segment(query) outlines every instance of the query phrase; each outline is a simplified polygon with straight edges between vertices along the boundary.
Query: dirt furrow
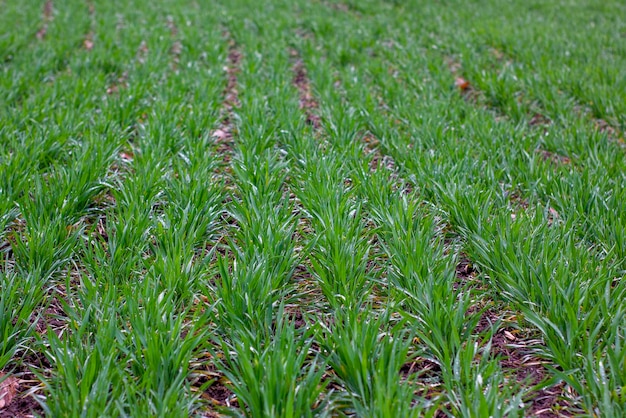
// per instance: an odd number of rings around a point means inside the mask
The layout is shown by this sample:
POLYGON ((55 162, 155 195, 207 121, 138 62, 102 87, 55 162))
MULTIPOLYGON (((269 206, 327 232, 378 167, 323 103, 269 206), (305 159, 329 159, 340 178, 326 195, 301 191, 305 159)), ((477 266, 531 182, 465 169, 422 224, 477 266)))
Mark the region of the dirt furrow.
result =
POLYGON ((234 120, 234 112, 240 105, 237 76, 241 70, 241 63, 243 56, 238 45, 227 30, 223 30, 223 37, 228 44, 228 53, 224 70, 226 74, 227 81, 223 93, 223 98, 222 107, 220 113, 220 124, 211 134, 218 144, 217 152, 221 155, 225 164, 230 162, 233 151, 233 136, 235 132, 234 120))
MULTIPOLYGON (((221 36, 228 45, 228 50, 225 62, 224 69, 226 80, 222 95, 222 101, 218 126, 209 134, 216 142, 215 150, 221 162, 215 172, 215 177, 224 183, 227 189, 234 190, 230 164, 235 150, 234 137, 236 133, 236 127, 234 122, 236 109, 240 107, 238 75, 241 71, 241 65, 243 57, 240 47, 228 30, 224 29, 221 36)), ((238 409, 239 404, 236 396, 228 386, 229 382, 214 366, 215 361, 208 352, 209 361, 198 364, 195 369, 196 381, 192 382, 192 388, 204 388, 200 398, 206 403, 206 410, 203 415, 210 418, 223 416, 216 411, 223 408, 238 409)), ((223 212, 220 221, 222 226, 217 233, 218 238, 215 244, 216 251, 222 257, 230 258, 232 254, 227 242, 230 232, 237 227, 236 222, 227 212, 223 212)), ((231 202, 232 197, 227 193, 223 201, 224 207, 231 202)), ((178 57, 176 42, 172 47, 171 54, 176 58, 178 57)), ((176 33, 174 27, 170 27, 170 32, 174 37, 176 33)))
POLYGON ((176 72, 179 65, 183 47, 182 42, 178 39, 179 31, 177 26, 172 16, 168 16, 166 22, 168 28, 170 33, 170 37, 172 41, 172 44, 169 51, 170 59, 170 67, 172 71, 176 72))
POLYGON ((310 81, 305 64, 299 53, 296 49, 290 49, 290 55, 294 63, 292 67, 293 77, 293 84, 297 89, 299 93, 299 107, 302 109, 306 116, 306 122, 316 129, 321 129, 321 117, 318 115, 319 105, 313 94, 310 81))
POLYGON ((88 13, 90 20, 90 28, 88 32, 85 36, 83 42, 83 48, 87 51, 91 51, 94 46, 94 36, 95 18, 96 20, 95 13, 95 6, 92 0, 87 0, 86 5, 88 9, 88 13))
MULTIPOLYGON (((550 376, 547 365, 535 355, 532 348, 543 342, 530 336, 527 331, 513 327, 512 313, 505 311, 505 307, 487 295, 473 303, 467 315, 485 310, 474 332, 477 335, 485 332, 494 324, 501 324, 494 332, 492 340, 492 354, 501 359, 500 364, 506 377, 527 389, 544 383, 550 376)), ((529 412, 536 416, 546 417, 567 416, 569 405, 564 400, 564 385, 557 385, 530 392, 524 400, 529 412)), ((455 77, 454 86, 468 103, 493 113, 496 120, 505 120, 510 118, 499 109, 487 105, 484 94, 464 78, 460 62, 448 58, 447 62, 451 75, 455 77)), ((458 291, 478 291, 485 295, 489 292, 483 281, 478 278, 478 272, 469 258, 462 251, 458 257, 456 269, 456 282, 454 288, 458 291)), ((393 172, 397 171, 394 161, 386 156, 379 148, 379 141, 372 135, 366 134, 363 139, 366 154, 375 154, 371 160, 371 169, 373 170, 382 166, 393 172)), ((567 157, 543 150, 536 150, 543 158, 557 164, 568 164, 572 161, 567 157)), ((542 129, 552 121, 537 112, 529 121, 529 128, 534 129, 542 129)), ((528 202, 517 193, 511 192, 511 204, 521 211, 528 207, 528 202)), ((379 111, 384 112, 384 100, 379 111)), ((458 251, 451 248, 450 251, 458 251)))
POLYGON ((604 119, 594 116, 592 109, 585 105, 580 103, 574 106, 574 111, 577 116, 589 121, 597 132, 605 134, 609 140, 617 144, 622 148, 626 148, 626 133, 604 119))
POLYGON ((42 14, 42 19, 41 17, 42 22, 40 28, 36 34, 37 39, 42 40, 46 37, 48 29, 49 23, 53 22, 54 16, 54 6, 52 0, 47 0, 44 4, 42 14))

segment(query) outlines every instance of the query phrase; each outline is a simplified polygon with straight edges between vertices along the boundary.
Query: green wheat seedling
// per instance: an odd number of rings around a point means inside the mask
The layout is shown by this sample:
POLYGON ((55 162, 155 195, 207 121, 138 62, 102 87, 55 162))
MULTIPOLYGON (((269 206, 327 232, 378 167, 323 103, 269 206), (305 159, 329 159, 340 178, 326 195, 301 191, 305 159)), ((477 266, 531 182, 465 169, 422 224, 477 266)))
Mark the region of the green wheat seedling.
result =
POLYGON ((385 417, 409 417, 430 415, 425 408, 425 401, 414 396, 415 389, 409 379, 404 382, 400 370, 410 359, 408 354, 411 343, 411 336, 404 327, 402 322, 394 325, 387 312, 377 313, 370 309, 366 309, 361 312, 343 309, 338 309, 335 314, 334 323, 328 326, 324 326, 322 331, 323 353, 336 376, 337 381, 346 388, 350 404, 349 409, 360 416, 385 417))
POLYGON ((272 417, 308 417, 328 415, 327 404, 319 398, 329 382, 322 382, 324 365, 318 354, 314 354, 312 347, 313 339, 310 331, 301 332, 296 330, 293 325, 284 321, 282 304, 276 313, 277 321, 270 336, 265 336, 240 328, 234 328, 230 341, 221 341, 221 349, 224 359, 219 361, 218 366, 229 380, 242 409, 231 414, 252 417, 261 416, 272 417))
POLYGON ((2 341, 0 345, 0 368, 4 369, 8 366, 11 367, 11 360, 17 353, 22 354, 32 341, 32 332, 36 325, 37 318, 32 318, 35 310, 43 303, 46 281, 34 273, 24 276, 16 272, 0 272, 1 285, 0 296, 0 323, 2 335, 2 341))
POLYGON ((623 2, 557 2, 325 0, 253 0, 100 2, 80 0, 0 1, 0 333, 0 394, 5 405, 0 415, 19 411, 32 416, 440 416, 522 416, 540 413, 615 417, 624 416, 626 184, 624 151, 626 46, 623 2))

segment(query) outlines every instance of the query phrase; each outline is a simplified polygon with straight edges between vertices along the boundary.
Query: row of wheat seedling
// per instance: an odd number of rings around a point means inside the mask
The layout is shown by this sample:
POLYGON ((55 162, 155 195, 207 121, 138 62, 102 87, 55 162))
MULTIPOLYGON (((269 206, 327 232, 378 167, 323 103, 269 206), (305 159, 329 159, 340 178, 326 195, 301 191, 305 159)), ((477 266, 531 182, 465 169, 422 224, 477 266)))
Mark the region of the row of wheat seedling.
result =
MULTIPOLYGON (((606 215, 594 219, 589 213, 605 212, 593 207, 617 203, 613 196, 623 179, 619 174, 606 178, 607 170, 584 167, 584 173, 568 169, 567 180, 559 182, 550 163, 541 163, 536 156, 528 156, 529 137, 534 136, 526 129, 514 129, 504 123, 492 124, 484 117, 462 117, 468 107, 445 92, 445 78, 428 70, 427 64, 420 60, 421 50, 410 56, 411 66, 405 68, 407 78, 422 71, 442 80, 433 88, 425 86, 416 94, 406 94, 401 90, 394 91, 403 99, 388 103, 396 117, 413 124, 411 141, 430 142, 434 136, 437 140, 430 149, 411 144, 418 152, 408 151, 406 135, 383 117, 376 118, 374 109, 368 111, 372 124, 408 175, 413 174, 419 185, 433 194, 434 202, 442 208, 452 224, 465 240, 467 253, 485 270, 489 280, 509 303, 543 334, 545 348, 537 352, 555 364, 554 381, 564 380, 574 388, 579 397, 575 400, 589 412, 598 411, 611 416, 620 416, 624 402, 620 389, 623 385, 623 283, 621 279, 621 243, 618 220, 616 228, 605 223, 606 215), (574 194, 575 200, 556 195, 563 210, 558 212, 547 206, 552 196, 548 193, 539 193, 546 210, 528 210, 526 214, 512 213, 508 199, 503 199, 501 184, 512 181, 516 187, 522 178, 540 190, 560 190, 553 183, 562 183, 561 190, 574 194), (445 114, 454 117, 443 131, 429 117, 441 109, 438 103, 446 106, 445 114), (597 184, 606 185, 608 200, 596 189, 584 188, 592 179, 597 184), (498 141, 489 140, 498 131, 503 133, 498 141), (600 231, 589 228, 590 224, 604 226, 600 231), (468 158, 484 158, 479 165, 468 158), (508 141, 507 134, 522 140, 508 141), (459 129, 459 134, 449 133, 451 128, 459 129), (434 160, 433 153, 441 155, 440 160, 434 160), (503 155, 503 161, 492 157, 503 155), (457 140, 462 134, 464 143, 457 140), (413 114, 403 113, 410 109, 413 114)), ((619 162, 609 154, 620 150, 610 147, 593 147, 591 155, 608 162, 608 170, 614 171, 619 162)), ((349 39, 349 29, 340 39, 349 39)), ((372 71, 381 71, 374 63, 372 71)))
POLYGON ((277 140, 284 117, 269 106, 268 102, 278 96, 282 101, 289 90, 283 83, 289 71, 275 58, 283 52, 274 42, 282 16, 280 12, 259 14, 254 22, 247 22, 255 30, 247 30, 239 25, 239 13, 247 13, 246 3, 236 2, 228 5, 234 10, 227 23, 242 56, 241 71, 237 74, 240 106, 234 110, 236 123, 231 162, 232 200, 226 205, 230 222, 225 255, 218 260, 219 274, 214 286, 217 333, 214 357, 219 368, 225 375, 229 386, 236 396, 242 414, 246 416, 266 416, 281 417, 314 416, 322 411, 320 395, 324 388, 321 380, 323 371, 312 349, 312 334, 310 329, 297 327, 285 307, 293 297, 295 272, 302 256, 301 244, 296 240, 298 224, 295 207, 286 184, 288 172, 287 162, 277 140))
MULTIPOLYGON (((368 172, 368 162, 364 160, 361 138, 369 122, 358 115, 358 101, 341 105, 338 98, 334 103, 330 100, 327 114, 335 116, 350 112, 352 117, 335 120, 335 126, 349 119, 354 127, 350 139, 332 136, 333 144, 352 167, 350 174, 355 182, 359 197, 377 227, 376 231, 387 259, 384 279, 392 306, 409 319, 410 329, 415 330, 419 343, 413 350, 435 363, 441 369, 434 386, 435 392, 443 390, 443 401, 449 401, 448 407, 456 414, 476 414, 490 410, 494 413, 515 413, 519 403, 498 396, 498 383, 503 378, 496 362, 488 355, 489 346, 481 346, 481 338, 471 335, 480 313, 468 314, 473 297, 469 289, 456 288, 454 258, 445 254, 442 237, 435 234, 435 223, 432 212, 425 208, 419 193, 404 194, 400 191, 393 191, 394 182, 388 176, 395 174, 382 168, 373 173, 368 172), (484 360, 475 363, 478 355, 484 360), (484 388, 492 388, 485 393, 484 388)), ((361 98, 371 94, 352 66, 338 67, 343 80, 349 80, 344 84, 349 98, 361 98)), ((333 73, 333 68, 317 58, 315 54, 309 54, 309 67, 316 69, 311 73, 324 83, 324 74, 333 73)), ((345 122, 339 129, 351 129, 345 122)), ((357 31, 356 36, 363 40, 363 34, 357 31)), ((346 36, 347 42, 354 41, 346 36)), ((355 67, 362 63, 355 61, 355 67)), ((347 32, 356 28, 346 28, 347 32)))
MULTIPOLYGON (((169 38, 156 36, 155 32, 168 33, 163 14, 155 12, 136 17, 154 21, 154 33, 142 32, 141 25, 125 27, 128 44, 120 46, 119 57, 125 80, 109 79, 105 73, 111 47, 105 43, 115 33, 108 26, 118 12, 130 17, 129 10, 116 10, 98 7, 102 25, 95 27, 103 46, 68 56, 66 64, 73 77, 62 77, 36 91, 36 99, 43 110, 33 113, 32 132, 19 124, 11 134, 15 141, 24 138, 14 152, 18 156, 29 150, 37 154, 25 155, 31 163, 22 165, 23 187, 15 191, 19 212, 11 250, 16 264, 5 275, 10 286, 2 286, 3 292, 14 291, 2 299, 11 310, 21 305, 23 314, 14 315, 21 330, 8 332, 15 336, 16 345, 2 349, 8 356, 19 354, 28 367, 33 353, 45 354, 40 375, 46 386, 41 393, 45 411, 52 416, 100 416, 104 415, 163 416, 187 416, 198 406, 189 384, 191 360, 207 339, 207 320, 200 306, 207 293, 208 262, 207 244, 212 242, 223 194, 219 183, 211 184, 216 163, 209 133, 216 122, 223 80, 221 72, 216 70, 220 52, 202 57, 200 50, 191 50, 179 75, 167 70, 169 38), (40 334, 25 326, 39 315, 50 302, 59 321, 40 334), (154 53, 143 63, 134 61, 137 47, 148 34, 146 41, 154 53), (37 132, 41 125, 49 126, 52 120, 59 124, 55 131, 37 132), (118 80, 117 91, 106 91, 114 80, 118 80), (22 301, 17 299, 23 288, 27 296, 22 301), (207 95, 192 94, 201 87, 207 95), (207 72, 206 57, 213 61, 207 72), (55 106, 62 99, 65 106, 55 106)), ((188 36, 207 36, 219 45, 220 31, 198 32, 198 21, 188 28, 188 36)), ((52 317, 46 314, 38 318, 45 329, 52 317)), ((182 21, 195 18, 189 13, 175 15, 182 21)), ((58 5, 59 14, 74 13, 58 5)), ((12 108, 2 116, 11 117, 12 108)))

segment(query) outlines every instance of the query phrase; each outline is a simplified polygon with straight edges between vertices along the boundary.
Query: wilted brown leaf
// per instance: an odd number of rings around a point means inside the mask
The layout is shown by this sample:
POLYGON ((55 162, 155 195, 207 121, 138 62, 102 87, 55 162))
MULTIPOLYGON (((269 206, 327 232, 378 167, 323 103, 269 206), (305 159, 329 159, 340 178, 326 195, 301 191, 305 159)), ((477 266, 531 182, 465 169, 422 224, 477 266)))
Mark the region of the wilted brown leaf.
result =
POLYGON ((470 82, 465 79, 461 77, 457 77, 455 80, 455 86, 461 90, 461 91, 465 91, 469 89, 470 87, 470 82))
POLYGON ((554 208, 550 207, 549 209, 549 213, 551 217, 555 219, 559 218, 559 214, 554 208))
POLYGON ((36 36, 36 38, 39 40, 43 40, 45 37, 47 33, 47 24, 45 24, 37 31, 36 36))
POLYGON ((213 137, 219 140, 223 140, 228 138, 229 136, 228 132, 222 129, 217 129, 210 135, 213 137))
POLYGON ((515 341, 516 339, 516 338, 510 331, 504 330, 504 335, 507 339, 511 341, 515 341))
POLYGON ((6 408, 12 401, 16 394, 19 386, 18 380, 15 377, 11 376, 5 378, 5 374, 0 373, 0 379, 5 379, 0 382, 0 409, 6 408))
POLYGON ((132 161, 134 157, 133 153, 131 152, 125 152, 123 151, 119 154, 122 159, 128 161, 132 161))

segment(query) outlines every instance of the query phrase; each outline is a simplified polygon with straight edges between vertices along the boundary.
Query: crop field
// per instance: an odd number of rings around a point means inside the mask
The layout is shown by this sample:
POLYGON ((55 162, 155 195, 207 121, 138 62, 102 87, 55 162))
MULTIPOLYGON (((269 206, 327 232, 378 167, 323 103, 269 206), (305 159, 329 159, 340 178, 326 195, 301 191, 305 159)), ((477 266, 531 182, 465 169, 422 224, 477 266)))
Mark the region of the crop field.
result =
POLYGON ((621 0, 124 0, 0 0, 0 417, 375 417, 625 417, 626 407, 626 4, 621 0))

